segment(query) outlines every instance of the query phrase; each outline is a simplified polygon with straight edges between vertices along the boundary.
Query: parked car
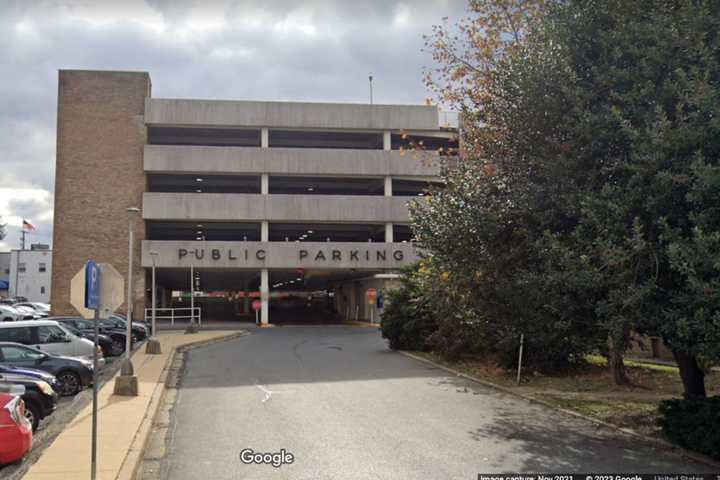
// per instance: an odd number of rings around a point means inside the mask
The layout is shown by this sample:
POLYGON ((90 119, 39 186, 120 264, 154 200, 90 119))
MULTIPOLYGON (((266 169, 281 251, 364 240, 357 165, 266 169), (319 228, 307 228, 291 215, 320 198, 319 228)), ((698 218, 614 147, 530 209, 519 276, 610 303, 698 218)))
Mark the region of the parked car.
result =
POLYGON ((15 462, 23 458, 25 454, 29 451, 32 445, 32 427, 25 416, 25 409, 24 402, 20 396, 24 392, 24 388, 20 386, 12 386, 7 394, 4 392, 0 393, 0 464, 6 464, 15 462))
POLYGON ((3 303, 0 307, 0 319, 3 322, 12 322, 26 320, 32 320, 34 319, 33 315, 25 312, 21 312, 12 306, 3 303))
POLYGON ((0 298, 0 304, 3 304, 12 305, 16 303, 22 302, 26 302, 28 301, 26 297, 20 296, 16 296, 18 297, 12 297, 0 298))
POLYGON ((41 420, 45 418, 55 411, 57 405, 58 393, 47 383, 29 376, 10 374, 0 374, 0 387, 4 385, 21 385, 25 387, 25 392, 22 396, 25 406, 25 416, 31 424, 33 432, 35 432, 41 420))
POLYGON ((41 380, 47 383, 57 392, 59 392, 60 384, 56 377, 54 375, 38 369, 18 367, 6 364, 0 363, 0 374, 8 374, 21 375, 41 380))
MULTIPOLYGON (((108 354, 104 345, 103 348, 103 356, 118 356, 123 354, 125 350, 126 340, 126 329, 107 325, 102 320, 99 324, 99 330, 101 334, 110 338, 112 344, 108 354)), ((66 326, 71 326, 83 333, 88 338, 92 340, 94 336, 94 322, 81 317, 71 316, 65 317, 49 317, 48 320, 55 320, 66 326)), ((138 341, 134 335, 132 341, 138 341)))
POLYGON ((21 302, 13 304, 16 306, 25 306, 31 308, 39 313, 44 313, 49 314, 50 310, 50 305, 40 302, 21 302))
POLYGON ((26 311, 33 314, 38 316, 44 318, 49 316, 49 311, 38 307, 33 306, 33 304, 25 302, 26 303, 17 303, 12 306, 21 311, 26 311))
POLYGON ((31 319, 37 320, 42 318, 47 317, 47 313, 41 313, 30 307, 24 306, 17 304, 12 306, 21 313, 26 316, 28 315, 32 317, 31 319))
MULTIPOLYGON (((126 330, 127 326, 127 321, 125 316, 118 314, 111 314, 108 319, 102 321, 102 324, 109 327, 121 328, 126 330)), ((138 341, 144 340, 149 335, 149 330, 148 326, 141 322, 133 321, 131 327, 131 331, 138 341)))
MULTIPOLYGON (((98 336, 98 345, 102 351, 102 357, 118 356, 119 354, 113 354, 113 349, 114 345, 112 340, 109 336, 99 333, 98 336)), ((62 326, 76 336, 84 338, 94 342, 95 336, 94 331, 86 332, 79 330, 65 322, 58 322, 64 325, 62 326)))
POLYGON ((0 342, 0 363, 18 367, 42 370, 55 376, 60 384, 58 393, 62 396, 75 395, 85 387, 92 384, 93 376, 93 367, 92 362, 78 358, 51 355, 40 350, 17 343, 9 342, 0 342))
MULTIPOLYGON (((48 320, 37 320, 35 321, 24 321, 9 323, 0 323, 0 341, 13 342, 29 345, 53 355, 77 357, 92 361, 94 348, 93 342, 85 338, 79 337, 70 332, 56 321, 48 320)), ((100 366, 104 365, 104 360, 101 349, 99 347, 99 362, 100 366)))

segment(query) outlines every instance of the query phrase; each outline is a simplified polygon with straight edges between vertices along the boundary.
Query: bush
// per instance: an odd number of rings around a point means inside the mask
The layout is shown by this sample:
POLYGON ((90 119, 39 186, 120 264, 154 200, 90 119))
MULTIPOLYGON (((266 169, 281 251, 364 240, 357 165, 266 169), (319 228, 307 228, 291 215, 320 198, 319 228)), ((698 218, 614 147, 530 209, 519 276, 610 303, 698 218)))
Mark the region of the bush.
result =
POLYGON ((691 399, 679 399, 667 400, 660 403, 659 410, 661 414, 661 425, 666 436, 673 442, 683 447, 715 458, 720 460, 720 396, 691 399))
POLYGON ((427 350, 429 346, 427 340, 437 328, 436 324, 424 301, 410 279, 404 279, 403 284, 399 289, 388 292, 387 297, 387 303, 381 316, 381 324, 382 336, 388 340, 389 347, 394 350, 427 350))

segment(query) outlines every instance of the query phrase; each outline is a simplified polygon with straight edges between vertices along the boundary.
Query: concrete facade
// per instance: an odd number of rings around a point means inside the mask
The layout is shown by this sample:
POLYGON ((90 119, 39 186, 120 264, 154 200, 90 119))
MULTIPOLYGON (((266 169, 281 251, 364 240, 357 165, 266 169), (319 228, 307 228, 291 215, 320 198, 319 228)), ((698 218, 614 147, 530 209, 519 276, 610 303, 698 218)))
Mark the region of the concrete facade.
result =
POLYGON ((290 222, 294 221, 313 222, 388 222, 407 223, 409 216, 407 204, 408 198, 377 196, 357 197, 330 195, 279 195, 227 194, 223 195, 199 193, 162 193, 148 192, 143 195, 143 218, 147 220, 233 220, 290 222))
POLYGON ((294 175, 372 176, 434 177, 440 174, 440 162, 436 155, 385 150, 352 150, 272 148, 254 148, 154 145, 146 145, 144 152, 145 171, 149 173, 242 173, 294 175))
POLYGON ((201 126, 294 128, 311 129, 356 129, 380 131, 391 130, 439 130, 438 113, 437 108, 417 105, 383 105, 283 102, 204 100, 168 99, 159 99, 147 98, 145 121, 147 125, 201 126))
MULTIPOLYGON (((159 268, 159 290, 166 292, 195 288, 195 274, 215 276, 212 283, 228 290, 260 290, 263 323, 269 321, 270 290, 287 284, 280 277, 310 271, 309 278, 327 278, 327 287, 346 294, 333 296, 337 311, 354 309, 363 318, 376 313, 365 306, 364 290, 394 286, 397 271, 418 259, 414 244, 394 239, 395 228, 409 229, 409 201, 425 201, 412 189, 438 179, 443 159, 438 151, 408 152, 399 147, 408 132, 436 143, 448 140, 453 134, 440 128, 436 106, 163 99, 151 98, 149 74, 141 72, 107 72, 61 71, 59 80, 58 127, 52 313, 69 313, 69 281, 88 258, 111 263, 126 276, 128 260, 128 207, 141 207, 142 215, 135 222, 134 286, 135 312, 141 312, 148 297, 149 268, 159 268), (322 238, 292 237, 301 228, 324 231, 322 238), (251 242, 241 228, 257 228, 251 242), (395 183, 406 191, 394 196, 395 183), (226 237, 205 239, 212 234, 226 237)), ((243 309, 247 314, 248 302, 246 294, 243 309)), ((169 302, 164 293, 159 305, 169 302)))

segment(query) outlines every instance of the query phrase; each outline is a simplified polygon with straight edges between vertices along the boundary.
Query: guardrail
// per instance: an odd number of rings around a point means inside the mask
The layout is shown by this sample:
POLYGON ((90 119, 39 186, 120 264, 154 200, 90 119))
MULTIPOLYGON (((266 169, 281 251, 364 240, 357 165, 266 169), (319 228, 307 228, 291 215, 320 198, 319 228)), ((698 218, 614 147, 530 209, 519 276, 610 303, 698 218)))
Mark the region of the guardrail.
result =
MULTIPOLYGON (((170 320, 170 325, 174 326, 176 320, 182 320, 187 319, 191 321, 196 318, 198 325, 202 325, 201 312, 201 307, 184 307, 182 308, 155 308, 155 317, 156 321, 161 321, 170 320)), ((152 308, 145 308, 145 322, 149 324, 152 320, 152 308)))

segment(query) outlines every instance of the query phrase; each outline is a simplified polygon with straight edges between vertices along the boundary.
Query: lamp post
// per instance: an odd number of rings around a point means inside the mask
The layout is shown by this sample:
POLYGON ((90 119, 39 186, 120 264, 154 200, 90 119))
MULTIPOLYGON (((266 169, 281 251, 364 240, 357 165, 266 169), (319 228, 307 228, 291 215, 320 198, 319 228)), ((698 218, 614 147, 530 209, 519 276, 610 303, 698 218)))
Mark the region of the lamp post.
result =
POLYGON ((156 335, 156 279, 155 275, 156 271, 156 258, 159 252, 149 252, 152 260, 152 295, 151 314, 152 320, 151 333, 153 337, 156 335))
POLYGON ((126 348, 125 356, 127 361, 130 361, 132 338, 133 300, 133 290, 132 286, 133 278, 133 258, 134 236, 133 221, 135 217, 140 211, 140 209, 136 207, 127 208, 129 224, 129 261, 128 265, 127 314, 126 348))

